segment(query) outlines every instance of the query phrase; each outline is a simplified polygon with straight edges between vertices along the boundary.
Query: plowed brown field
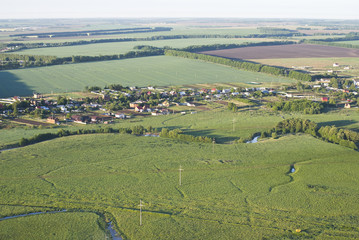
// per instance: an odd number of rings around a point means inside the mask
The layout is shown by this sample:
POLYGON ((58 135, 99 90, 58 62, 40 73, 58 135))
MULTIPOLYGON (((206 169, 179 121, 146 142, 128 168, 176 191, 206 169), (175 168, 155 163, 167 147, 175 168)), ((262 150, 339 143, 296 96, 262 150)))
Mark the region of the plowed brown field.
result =
POLYGON ((201 52, 203 54, 212 55, 216 56, 229 58, 234 59, 264 59, 287 58, 315 58, 338 57, 359 57, 359 49, 352 49, 337 47, 319 45, 303 44, 295 44, 291 45, 264 46, 251 47, 247 47, 230 49, 209 51, 201 52))

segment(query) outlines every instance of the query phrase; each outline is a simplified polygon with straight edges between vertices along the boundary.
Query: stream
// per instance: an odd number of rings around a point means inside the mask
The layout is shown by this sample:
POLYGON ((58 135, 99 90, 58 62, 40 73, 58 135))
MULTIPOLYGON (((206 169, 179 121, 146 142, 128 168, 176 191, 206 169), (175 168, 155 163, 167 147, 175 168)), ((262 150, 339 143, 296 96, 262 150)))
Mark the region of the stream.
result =
POLYGON ((260 136, 255 136, 252 140, 245 142, 248 143, 257 143, 260 136))
MULTIPOLYGON (((38 212, 23 214, 16 215, 0 218, 0 221, 16 218, 29 216, 36 215, 44 214, 55 213, 67 212, 67 210, 65 209, 60 211, 42 212, 38 212)), ((109 222, 107 228, 109 231, 113 240, 122 240, 122 239, 119 235, 114 228, 114 227, 112 224, 112 222, 109 222)))

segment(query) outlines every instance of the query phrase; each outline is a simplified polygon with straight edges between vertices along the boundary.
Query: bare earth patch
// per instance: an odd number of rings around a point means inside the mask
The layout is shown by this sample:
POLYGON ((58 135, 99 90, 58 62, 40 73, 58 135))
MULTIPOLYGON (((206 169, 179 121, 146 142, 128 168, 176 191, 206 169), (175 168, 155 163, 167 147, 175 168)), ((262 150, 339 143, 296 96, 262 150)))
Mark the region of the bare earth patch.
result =
POLYGON ((219 50, 200 52, 203 54, 211 55, 235 59, 264 59, 287 58, 314 58, 337 57, 359 57, 359 49, 351 49, 338 47, 318 45, 306 44, 292 44, 294 45, 265 46, 249 47, 219 50))

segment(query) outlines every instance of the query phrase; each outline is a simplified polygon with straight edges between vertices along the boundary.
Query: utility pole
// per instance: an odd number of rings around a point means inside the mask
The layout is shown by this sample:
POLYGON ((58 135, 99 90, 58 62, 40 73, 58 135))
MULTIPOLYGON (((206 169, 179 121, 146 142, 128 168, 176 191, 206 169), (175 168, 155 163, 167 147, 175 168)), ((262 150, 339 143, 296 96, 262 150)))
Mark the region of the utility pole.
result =
POLYGON ((181 187, 181 173, 183 170, 181 166, 180 165, 179 172, 179 184, 181 187))
POLYGON ((142 207, 145 205, 142 204, 142 200, 140 200, 140 206, 139 204, 140 210, 140 227, 142 224, 142 207))
POLYGON ((215 138, 213 138, 213 143, 212 141, 213 145, 213 155, 214 153, 214 148, 215 142, 215 138))

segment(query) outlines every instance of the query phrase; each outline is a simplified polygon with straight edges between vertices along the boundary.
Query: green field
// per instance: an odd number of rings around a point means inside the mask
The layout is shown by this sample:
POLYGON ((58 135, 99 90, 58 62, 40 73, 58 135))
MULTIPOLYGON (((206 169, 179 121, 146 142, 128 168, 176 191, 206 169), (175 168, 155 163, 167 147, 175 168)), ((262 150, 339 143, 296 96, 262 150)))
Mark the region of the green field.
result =
POLYGON ((321 239, 334 238, 359 238, 359 208, 357 203, 359 187, 357 173, 359 169, 358 152, 337 145, 324 142, 305 135, 283 137, 277 140, 265 140, 255 144, 216 144, 213 153, 212 144, 188 143, 167 139, 114 134, 66 137, 0 153, 1 166, 0 171, 0 211, 10 205, 25 206, 52 207, 63 209, 80 209, 104 212, 113 216, 116 221, 118 230, 125 238, 134 239, 276 239, 313 237, 321 239), (143 213, 143 226, 139 227, 139 214, 138 205, 140 200, 144 202, 143 213), (182 174, 182 186, 178 184, 178 169, 180 164, 184 170, 182 174), (289 174, 290 167, 293 163, 296 169, 295 173, 289 174), (301 229, 301 233, 295 233, 296 229, 301 229))
POLYGON ((0 239, 15 239, 19 240, 42 239, 106 239, 106 235, 105 231, 106 225, 104 219, 101 219, 96 213, 87 213, 83 212, 79 213, 75 212, 66 212, 64 213, 50 213, 16 218, 0 221, 0 239))
POLYGON ((359 45, 359 41, 357 40, 353 40, 355 41, 338 41, 333 43, 341 43, 346 44, 359 45))
POLYGON ((32 95, 33 91, 44 93, 80 91, 84 90, 85 86, 99 86, 103 87, 109 84, 117 83, 127 86, 137 86, 146 87, 150 85, 161 86, 169 86, 202 83, 239 83, 254 82, 279 83, 290 83, 295 81, 287 78, 277 77, 264 74, 239 70, 220 65, 213 64, 199 61, 173 57, 163 56, 147 57, 142 58, 89 63, 73 64, 5 71, 0 71, 0 97, 4 97, 18 95, 32 95))
POLYGON ((106 55, 121 54, 129 52, 134 50, 133 47, 140 45, 148 45, 158 47, 163 47, 167 46, 175 48, 182 48, 193 45, 200 45, 223 44, 230 44, 228 43, 240 44, 246 42, 251 42, 274 41, 269 39, 237 38, 238 39, 230 38, 195 38, 191 39, 173 39, 169 40, 147 41, 120 42, 110 43, 103 43, 83 45, 63 47, 52 47, 35 49, 31 49, 15 52, 19 54, 32 55, 48 55, 62 57, 66 57, 76 55, 96 56, 101 55, 106 55))

